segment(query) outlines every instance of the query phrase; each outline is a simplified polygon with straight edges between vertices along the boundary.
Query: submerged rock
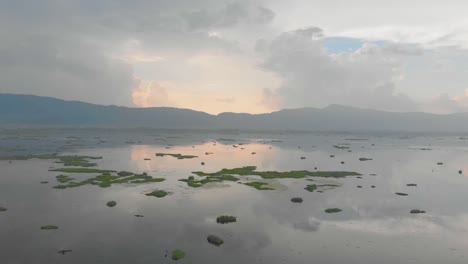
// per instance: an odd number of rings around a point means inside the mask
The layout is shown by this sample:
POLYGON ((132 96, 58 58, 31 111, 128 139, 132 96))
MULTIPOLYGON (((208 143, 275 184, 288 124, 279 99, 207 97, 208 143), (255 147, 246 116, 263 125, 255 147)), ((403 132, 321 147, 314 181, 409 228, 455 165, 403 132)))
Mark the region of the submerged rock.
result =
POLYGON ((304 200, 300 197, 295 197, 291 199, 291 202, 296 203, 302 203, 303 201, 304 200))
POLYGON ((126 171, 121 171, 117 173, 118 176, 122 176, 122 177, 126 176, 130 176, 135 174, 134 173, 126 171))
POLYGON ((110 201, 105 204, 109 207, 113 207, 117 205, 117 202, 115 201, 110 201))
POLYGON ((236 222, 237 220, 235 216, 230 216, 225 215, 217 217, 216 222, 220 224, 224 224, 236 222))
POLYGON ((406 193, 397 192, 398 193, 394 193, 397 195, 402 196, 408 196, 408 194, 406 193))
POLYGON ((426 213, 426 211, 417 209, 414 209, 409 212, 412 214, 421 214, 426 213))
POLYGON ((210 235, 207 237, 207 241, 212 244, 216 246, 219 246, 223 244, 225 242, 219 237, 214 235, 210 235))
POLYGON ((201 162, 201 165, 205 165, 205 162, 201 162))
POLYGON ((461 174, 464 172, 461 170, 459 170, 458 173, 461 174))
POLYGON ((337 208, 329 208, 324 211, 327 213, 337 213, 342 211, 341 209, 337 208))
POLYGON ((58 226, 54 225, 47 225, 45 226, 41 226, 41 228, 39 229, 44 230, 55 230, 59 228, 58 226))

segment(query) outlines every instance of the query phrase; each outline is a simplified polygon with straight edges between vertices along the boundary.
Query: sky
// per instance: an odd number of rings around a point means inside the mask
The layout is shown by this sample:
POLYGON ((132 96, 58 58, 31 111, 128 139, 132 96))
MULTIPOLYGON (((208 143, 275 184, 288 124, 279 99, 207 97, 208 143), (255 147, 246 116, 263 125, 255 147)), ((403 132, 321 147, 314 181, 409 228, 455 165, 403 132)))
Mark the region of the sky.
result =
POLYGON ((421 111, 442 114, 468 111, 468 0, 391 0, 288 0, 99 0, 0 0, 0 93, 30 94, 100 104, 133 107, 169 107, 188 108, 215 114, 227 112, 265 113, 287 108, 313 107, 320 108, 335 104, 388 111, 403 112, 421 111))

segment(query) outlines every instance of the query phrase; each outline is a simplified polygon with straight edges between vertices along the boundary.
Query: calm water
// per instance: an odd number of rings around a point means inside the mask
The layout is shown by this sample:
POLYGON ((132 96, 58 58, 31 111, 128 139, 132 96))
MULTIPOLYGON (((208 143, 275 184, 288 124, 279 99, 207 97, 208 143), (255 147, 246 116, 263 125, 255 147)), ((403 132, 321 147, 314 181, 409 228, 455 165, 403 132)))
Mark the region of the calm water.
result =
MULTIPOLYGON (((457 136, 316 134, 264 134, 256 133, 131 130, 127 131, 103 130, 58 130, 0 130, 0 152, 2 156, 32 153, 52 153, 102 156, 97 168, 129 171, 167 178, 165 182, 139 185, 114 185, 109 188, 86 186, 64 190, 54 189, 57 173, 48 170, 61 167, 52 160, 0 161, 0 205, 9 209, 0 213, 0 263, 174 263, 165 253, 180 248, 186 252, 186 257, 178 263, 352 263, 360 264, 431 263, 468 263, 468 141, 457 136), (321 193, 305 191, 304 187, 311 182, 306 179, 280 179, 269 182, 278 190, 262 191, 234 182, 207 185, 201 188, 192 188, 177 180, 190 176, 192 171, 214 172, 224 168, 248 166, 257 166, 257 170, 331 170, 355 171, 363 174, 362 179, 351 177, 343 179, 313 179, 320 183, 337 183, 342 186, 321 193), (178 160, 171 157, 155 157, 156 152, 179 153, 200 156, 194 159, 178 160), (238 223, 223 225, 216 224, 216 217, 224 214, 238 216, 238 223), (226 243, 217 248, 205 241, 209 234, 219 235, 226 243), (160 199, 143 195, 156 189, 169 190, 172 194, 160 199), (325 214, 325 209, 336 207, 343 209, 339 214, 325 214), (40 230, 41 225, 59 225, 59 230, 40 230), (333 148, 337 144, 348 144, 352 152, 333 148), (305 201, 299 205, 289 201, 293 197, 302 197, 305 201), (413 209, 427 210, 426 214, 415 215, 408 213, 413 209), (107 208, 106 201, 117 200, 117 207, 107 208), (66 255, 57 254, 62 249, 74 250, 66 255), (397 196, 394 192, 408 192, 409 196, 397 196), (359 161, 360 157, 372 158, 372 161, 359 161), (408 183, 416 183, 418 187, 407 187, 408 183), (236 149, 231 145, 245 143, 236 149)), ((74 178, 85 179, 93 175, 77 174, 74 178)))

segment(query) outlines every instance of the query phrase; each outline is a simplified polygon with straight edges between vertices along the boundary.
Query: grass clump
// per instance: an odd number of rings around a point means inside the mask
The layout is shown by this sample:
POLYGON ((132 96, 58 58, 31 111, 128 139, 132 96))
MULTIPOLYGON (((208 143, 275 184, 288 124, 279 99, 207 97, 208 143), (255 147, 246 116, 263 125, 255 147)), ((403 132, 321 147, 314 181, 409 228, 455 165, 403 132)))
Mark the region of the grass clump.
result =
POLYGON ((147 196, 151 196, 159 198, 162 198, 168 195, 168 192, 167 192, 163 190, 158 190, 154 191, 150 193, 144 194, 147 196))
POLYGON ((327 213, 337 213, 342 211, 341 209, 337 208, 329 208, 324 211, 327 213))
POLYGON ((177 249, 173 251, 172 254, 172 258, 173 260, 177 260, 181 259, 185 257, 185 252, 179 249, 177 249))
POLYGON ((274 190, 274 189, 270 187, 266 187, 264 186, 269 184, 268 183, 262 182, 247 182, 249 183, 244 183, 245 185, 253 187, 258 190, 274 190))
POLYGON ((40 229, 43 230, 55 230, 59 228, 58 226, 54 225, 44 225, 46 226, 41 226, 40 229))
POLYGON ((230 216, 225 215, 217 217, 216 222, 220 224, 223 224, 232 223, 237 221, 237 218, 234 216, 230 216))
POLYGON ((179 159, 189 159, 196 158, 199 156, 189 155, 176 154, 168 153, 156 153, 156 156, 159 157, 169 156, 179 159))
POLYGON ((315 184, 310 184, 312 185, 308 185, 305 187, 305 191, 306 190, 310 192, 313 192, 319 187, 315 184))

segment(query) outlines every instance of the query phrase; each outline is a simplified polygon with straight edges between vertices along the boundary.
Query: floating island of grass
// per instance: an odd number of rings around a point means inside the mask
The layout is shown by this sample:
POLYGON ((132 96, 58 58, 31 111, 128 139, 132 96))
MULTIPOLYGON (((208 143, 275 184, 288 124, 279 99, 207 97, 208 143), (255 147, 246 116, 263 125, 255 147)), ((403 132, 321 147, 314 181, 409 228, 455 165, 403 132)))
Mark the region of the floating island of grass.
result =
POLYGON ((196 188, 201 187, 206 184, 212 182, 235 181, 234 182, 239 180, 240 179, 231 175, 221 175, 219 176, 208 176, 205 178, 200 180, 196 180, 193 176, 191 176, 186 179, 179 179, 179 181, 184 182, 186 182, 188 186, 196 188))
POLYGON ((28 160, 33 159, 52 160, 56 160, 55 163, 59 163, 65 166, 88 167, 93 167, 98 165, 96 163, 89 161, 92 160, 102 159, 102 157, 89 156, 67 155, 62 155, 62 156, 55 154, 41 154, 39 155, 26 155, 6 156, 0 157, 0 160, 28 160))
POLYGON ((315 184, 307 185, 304 189, 310 192, 312 192, 316 191, 321 193, 322 192, 326 190, 333 189, 341 186, 338 184, 326 183, 328 184, 315 184))
POLYGON ((244 183, 245 185, 253 187, 258 190, 275 190, 274 188, 268 187, 267 188, 268 184, 269 183, 261 182, 247 182, 249 183, 244 183))
POLYGON ((225 215, 217 217, 216 222, 220 224, 223 224, 232 223, 237 221, 237 218, 234 216, 230 216, 225 215))
POLYGON ((111 171, 105 170, 101 170, 105 172, 103 172, 99 175, 95 177, 80 181, 74 181, 75 179, 69 176, 63 175, 57 176, 57 180, 61 183, 67 183, 55 186, 53 188, 62 189, 78 187, 86 185, 96 185, 103 188, 109 187, 114 184, 127 184, 125 183, 134 184, 140 184, 161 182, 165 180, 164 178, 154 178, 150 176, 145 173, 141 174, 133 174, 133 173, 129 176, 125 176, 111 175, 111 171))
POLYGON ((54 225, 44 225, 46 226, 41 226, 40 229, 43 230, 55 230, 59 228, 58 226, 54 225))
POLYGON ((179 159, 191 159, 196 158, 199 156, 189 155, 176 154, 168 153, 156 153, 156 156, 159 157, 169 156, 179 159))
POLYGON ((178 250, 174 250, 172 253, 172 254, 171 258, 174 260, 178 260, 181 259, 185 257, 185 252, 179 249, 176 249, 178 250))
POLYGON ((87 168, 59 168, 57 169, 53 169, 49 171, 51 171, 69 173, 101 173, 103 174, 115 172, 114 170, 106 170, 87 168))
POLYGON ((225 175, 253 176, 260 176, 261 178, 268 179, 294 178, 304 178, 308 176, 314 177, 318 177, 343 178, 347 176, 357 176, 362 175, 356 172, 344 171, 308 171, 306 170, 281 172, 277 171, 256 171, 257 167, 255 166, 245 166, 245 167, 229 169, 223 169, 217 172, 212 173, 208 173, 199 171, 191 172, 194 174, 200 176, 212 176, 217 177, 225 175))
POLYGON ((163 190, 158 190, 145 194, 147 196, 151 196, 159 198, 162 198, 168 195, 168 192, 167 192, 163 190))

